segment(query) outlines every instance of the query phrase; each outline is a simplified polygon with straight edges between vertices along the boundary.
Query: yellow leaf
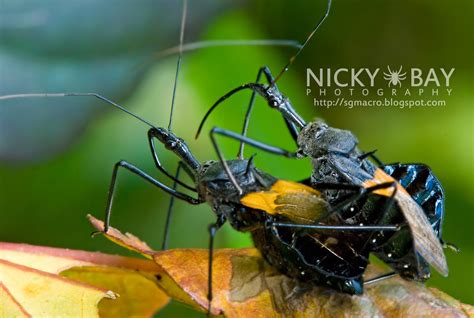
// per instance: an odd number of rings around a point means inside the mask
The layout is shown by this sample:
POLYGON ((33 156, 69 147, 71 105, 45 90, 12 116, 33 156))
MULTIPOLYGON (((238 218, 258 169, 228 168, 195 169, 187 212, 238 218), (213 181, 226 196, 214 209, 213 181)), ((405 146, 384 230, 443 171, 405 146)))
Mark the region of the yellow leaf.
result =
POLYGON ((0 260, 0 280, 4 286, 7 286, 9 293, 15 301, 23 307, 25 311, 36 317, 99 317, 98 313, 97 304, 103 297, 114 298, 114 294, 106 290, 59 277, 59 276, 2 260, 0 260))
POLYGON ((157 266, 154 262, 146 260, 115 255, 111 255, 95 252, 57 248, 15 243, 0 242, 0 258, 8 261, 51 273, 58 273, 72 267, 104 265, 105 266, 119 267, 153 273, 157 270, 157 266))
POLYGON ((15 317, 32 317, 25 310, 13 297, 10 293, 8 289, 0 282, 0 318, 15 317))
POLYGON ((112 290, 120 295, 118 299, 112 302, 108 301, 100 301, 99 308, 100 317, 150 317, 169 302, 169 297, 158 287, 155 275, 145 273, 141 273, 133 270, 109 267, 75 267, 60 274, 71 279, 76 280, 112 290))
MULTIPOLYGON (((25 244, 5 243, 0 243, 0 259, 21 265, 31 267, 30 270, 36 269, 49 274, 57 274, 69 278, 71 283, 78 281, 84 282, 91 286, 101 287, 114 292, 121 296, 114 301, 106 300, 100 301, 99 306, 100 317, 150 317, 169 302, 169 297, 158 287, 155 276, 158 272, 158 266, 152 261, 113 255, 108 255, 100 253, 29 245, 25 244)), ((21 305, 28 307, 30 301, 37 301, 28 298, 25 304, 18 300, 21 305)), ((8 301, 6 295, 0 295, 0 301, 8 301)), ((17 281, 12 281, 15 285, 17 281)))

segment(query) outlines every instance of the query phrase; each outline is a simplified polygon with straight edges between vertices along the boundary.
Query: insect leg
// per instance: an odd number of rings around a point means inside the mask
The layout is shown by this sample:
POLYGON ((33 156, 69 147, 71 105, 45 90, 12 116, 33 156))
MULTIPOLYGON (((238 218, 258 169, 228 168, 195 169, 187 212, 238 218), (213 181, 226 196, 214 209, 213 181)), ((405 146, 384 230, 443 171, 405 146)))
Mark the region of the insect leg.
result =
POLYGON ((115 192, 116 188, 118 169, 122 167, 139 176, 154 185, 176 198, 180 199, 189 203, 195 205, 202 203, 201 201, 188 195, 171 188, 150 176, 146 173, 132 164, 127 162, 128 161, 121 160, 114 165, 114 167, 110 185, 105 214, 104 231, 106 234, 110 225, 110 221, 112 205, 115 192))
MULTIPOLYGON (((166 219, 165 224, 163 240, 162 245, 162 250, 166 250, 168 246, 169 233, 169 229, 171 222, 172 211, 173 211, 175 197, 171 195, 168 207, 166 219)), ((186 173, 185 167, 188 167, 181 161, 179 161, 178 164, 175 175, 175 178, 178 179, 180 173, 182 168, 186 173)), ((172 189, 176 190, 178 184, 179 183, 175 181, 173 184, 172 189)))
POLYGON ((238 134, 234 132, 223 129, 216 127, 210 130, 210 137, 215 150, 222 165, 232 183, 241 195, 244 192, 237 182, 226 161, 219 147, 214 135, 218 134, 247 143, 259 149, 272 153, 280 155, 291 158, 292 157, 296 157, 296 154, 277 147, 271 146, 266 144, 238 134))
POLYGON ((331 225, 309 224, 288 223, 278 222, 270 223, 271 226, 292 228, 301 229, 327 230, 355 231, 376 231, 374 232, 383 231, 398 231, 401 227, 394 225, 388 225, 384 226, 378 225, 366 225, 362 226, 354 225, 331 225))
POLYGON ((240 91, 250 89, 256 92, 263 97, 272 108, 278 108, 278 110, 288 122, 293 122, 295 127, 303 128, 306 124, 304 120, 296 113, 288 99, 285 98, 277 89, 272 86, 265 85, 258 83, 247 83, 231 90, 219 98, 209 109, 204 116, 199 125, 195 137, 198 138, 206 121, 212 112, 224 101, 240 91))
POLYGON ((397 275, 397 273, 392 271, 392 272, 387 273, 370 279, 364 282, 364 286, 376 283, 389 278, 393 277, 397 275))
POLYGON ((360 199, 361 198, 366 195, 377 190, 393 187, 394 190, 385 207, 383 215, 385 215, 385 212, 390 208, 394 201, 394 197, 396 192, 396 182, 387 182, 379 184, 366 188, 359 185, 340 183, 318 183, 314 184, 314 187, 319 190, 345 190, 352 191, 356 192, 356 193, 338 204, 325 214, 321 219, 326 217, 334 213, 339 211, 349 204, 360 199))
MULTIPOLYGON (((346 205, 359 199, 363 196, 374 191, 391 187, 395 188, 387 201, 384 207, 381 218, 378 221, 382 220, 390 209, 394 202, 397 189, 396 182, 387 182, 366 188, 356 185, 348 184, 326 183, 318 183, 319 188, 345 190, 356 190, 357 193, 346 200, 337 205, 324 215, 321 219, 323 219, 332 214, 339 211, 346 206, 346 205)), ((374 232, 385 231, 396 231, 400 230, 400 225, 331 225, 309 224, 281 223, 273 223, 272 225, 280 227, 287 227, 303 229, 326 230, 338 230, 345 231, 343 230, 356 231, 370 231, 374 232)))
POLYGON ((375 152, 378 150, 374 150, 369 152, 364 153, 358 157, 359 160, 363 160, 369 157, 373 160, 374 160, 376 164, 377 164, 379 168, 385 166, 385 165, 375 154, 375 152))
POLYGON ((373 159, 377 164, 379 167, 380 168, 385 166, 385 164, 374 154, 376 153, 371 153, 369 157, 373 159))
MULTIPOLYGON (((241 135, 246 137, 251 114, 252 112, 257 92, 254 90, 252 90, 252 93, 245 117, 241 135)), ((259 83, 262 73, 264 74, 269 84, 273 83, 273 77, 268 67, 264 66, 259 69, 256 79, 255 83, 259 83)), ((292 137, 295 141, 297 140, 298 132, 294 123, 290 122, 286 117, 283 117, 290 133, 292 137)), ((242 141, 239 148, 238 157, 239 159, 243 159, 243 152, 245 143, 242 141)), ((274 85, 275 90, 277 85, 274 85)))
MULTIPOLYGON (((390 208, 394 201, 396 192, 396 182, 387 182, 366 188, 358 185, 339 183, 318 183, 315 187, 319 190, 323 189, 356 191, 357 193, 342 202, 338 204, 320 218, 320 220, 325 218, 334 213, 339 211, 352 202, 356 201, 365 195, 374 191, 390 187, 394 187, 394 191, 384 207, 381 219, 385 216, 385 214, 390 208)), ((278 222, 270 224, 273 226, 304 229, 325 230, 371 231, 375 232, 384 231, 398 231, 401 227, 398 225, 330 225, 312 224, 282 223, 278 222)))
MULTIPOLYGON (((398 189, 397 188, 397 183, 395 182, 388 182, 380 184, 367 188, 367 190, 368 190, 376 187, 385 185, 385 189, 386 188, 392 187, 393 189, 392 193, 384 205, 380 218, 378 220, 377 224, 384 223, 384 220, 387 214, 391 208, 395 201, 395 197, 398 189)), ((364 245, 364 249, 368 244, 374 243, 376 242, 376 238, 372 239, 376 233, 372 233, 369 238, 364 245)), ((379 187, 378 189, 383 189, 379 187)))
MULTIPOLYGON (((256 95, 256 91, 252 90, 252 92, 248 107, 245 115, 244 122, 241 135, 246 136, 248 128, 251 113, 253 109, 254 104, 256 95)), ((244 158, 244 145, 245 145, 243 141, 241 141, 239 148, 238 155, 237 153, 238 159, 243 160, 244 158)), ((254 82, 258 83, 259 82, 264 68, 260 68, 257 74, 256 81, 254 82)))
MULTIPOLYGON (((386 188, 392 187, 393 189, 392 193, 388 199, 384 206, 383 211, 379 220, 379 222, 383 220, 387 213, 395 202, 395 197, 398 190, 396 182, 389 182, 380 184, 378 185, 386 185, 385 189, 386 188)), ((367 189, 369 190, 370 188, 374 188, 372 187, 371 187, 367 189)))
POLYGON ((262 142, 254 140, 254 139, 240 135, 232 131, 231 131, 217 127, 215 127, 210 131, 211 138, 214 138, 214 134, 218 134, 233 139, 244 142, 245 143, 251 145, 256 148, 264 151, 278 155, 284 156, 288 158, 292 158, 296 157, 296 153, 288 151, 284 149, 266 144, 262 142))
POLYGON ((225 222, 225 218, 223 215, 219 215, 218 218, 215 223, 210 224, 208 229, 210 237, 209 238, 209 251, 208 284, 208 293, 207 297, 208 301, 208 316, 212 315, 211 314, 212 304, 213 293, 212 292, 212 265, 213 261, 214 243, 214 239, 217 232, 225 222))
POLYGON ((457 253, 458 253, 462 250, 454 244, 449 242, 446 242, 442 239, 440 239, 441 244, 444 249, 448 248, 457 253))

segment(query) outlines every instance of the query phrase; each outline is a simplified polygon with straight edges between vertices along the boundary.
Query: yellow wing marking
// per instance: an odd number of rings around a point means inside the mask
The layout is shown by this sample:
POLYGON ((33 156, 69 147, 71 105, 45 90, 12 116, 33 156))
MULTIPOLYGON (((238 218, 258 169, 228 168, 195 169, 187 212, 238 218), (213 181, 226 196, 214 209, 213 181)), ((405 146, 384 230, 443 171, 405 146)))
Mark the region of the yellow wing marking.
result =
POLYGON ((255 209, 260 210, 273 215, 277 214, 286 216, 293 222, 305 224, 313 223, 327 211, 327 203, 321 196, 320 192, 310 187, 303 184, 290 181, 279 180, 267 191, 262 191, 249 193, 241 199, 241 203, 245 206, 255 209))
MULTIPOLYGON (((372 186, 374 186, 378 184, 390 182, 396 182, 396 180, 389 175, 385 173, 382 169, 378 168, 377 168, 374 174, 374 178, 370 180, 365 181, 362 185, 363 187, 368 188, 372 186)), ((390 197, 392 195, 393 191, 393 187, 387 187, 389 188, 379 189, 372 192, 379 195, 390 197)), ((403 192, 409 195, 403 187, 397 181, 397 192, 403 192)))

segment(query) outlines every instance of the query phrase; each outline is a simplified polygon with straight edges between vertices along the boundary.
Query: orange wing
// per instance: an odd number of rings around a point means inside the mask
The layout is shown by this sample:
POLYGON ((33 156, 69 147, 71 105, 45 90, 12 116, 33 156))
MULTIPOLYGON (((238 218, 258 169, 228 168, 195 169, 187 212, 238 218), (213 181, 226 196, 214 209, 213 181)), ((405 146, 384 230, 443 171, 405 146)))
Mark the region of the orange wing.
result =
POLYGON ((241 203, 245 206, 255 209, 264 211, 269 214, 274 215, 283 215, 293 222, 301 224, 309 224, 313 223, 326 213, 328 209, 328 204, 321 196, 320 192, 310 187, 303 184, 290 181, 279 180, 267 191, 253 192, 248 194, 241 199, 241 203))

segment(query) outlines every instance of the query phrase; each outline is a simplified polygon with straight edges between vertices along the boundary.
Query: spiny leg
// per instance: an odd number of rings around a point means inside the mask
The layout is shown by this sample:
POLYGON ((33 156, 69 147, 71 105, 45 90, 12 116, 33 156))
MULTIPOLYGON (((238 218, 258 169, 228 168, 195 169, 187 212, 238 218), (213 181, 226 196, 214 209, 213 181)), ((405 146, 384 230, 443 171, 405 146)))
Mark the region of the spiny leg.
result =
POLYGON ((245 143, 253 146, 257 148, 271 153, 280 155, 291 158, 296 156, 296 154, 283 149, 266 144, 238 134, 234 132, 223 129, 216 127, 210 130, 210 137, 214 148, 223 167, 232 183, 241 195, 244 192, 237 182, 227 163, 219 146, 214 135, 217 134, 231 138, 245 143))
POLYGON ((219 215, 215 223, 210 224, 208 228, 210 237, 209 238, 209 252, 208 275, 208 293, 207 297, 208 301, 208 316, 212 315, 211 314, 213 294, 212 289, 212 270, 214 246, 214 239, 217 232, 222 226, 225 222, 225 218, 223 215, 219 215))
POLYGON ((171 188, 150 176, 146 173, 132 164, 126 161, 122 160, 114 164, 114 167, 110 185, 105 214, 104 229, 104 234, 108 231, 110 224, 111 211, 116 187, 118 171, 119 168, 122 167, 144 179, 150 183, 156 186, 176 198, 180 199, 189 203, 195 205, 202 203, 201 201, 181 192, 176 191, 175 189, 171 188))

